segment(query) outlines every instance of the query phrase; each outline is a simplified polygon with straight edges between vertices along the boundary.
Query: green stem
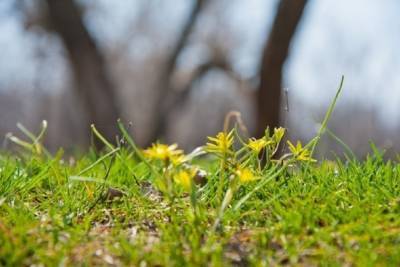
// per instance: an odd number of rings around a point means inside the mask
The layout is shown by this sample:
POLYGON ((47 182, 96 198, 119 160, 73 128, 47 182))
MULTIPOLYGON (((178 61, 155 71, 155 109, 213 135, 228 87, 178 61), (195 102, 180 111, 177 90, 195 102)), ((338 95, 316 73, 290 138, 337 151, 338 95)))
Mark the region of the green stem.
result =
POLYGON ((319 130, 316 137, 312 140, 310 153, 310 157, 312 157, 315 149, 322 135, 327 127, 328 122, 334 109, 334 108, 342 90, 344 81, 344 76, 342 76, 341 79, 339 86, 333 101, 329 107, 319 130))
POLYGON ((226 155, 224 152, 223 158, 221 162, 220 173, 219 177, 219 181, 217 191, 217 201, 221 201, 222 197, 223 188, 224 186, 226 162, 226 155))
MULTIPOLYGON (((273 173, 273 174, 259 182, 252 190, 239 200, 233 208, 235 211, 239 209, 243 203, 249 199, 252 195, 269 182, 274 179, 284 171, 287 167, 289 163, 290 162, 286 162, 279 170, 273 173)), ((277 169, 275 168, 271 170, 274 171, 277 169)))
POLYGON ((90 124, 92 125, 90 126, 93 132, 99 140, 101 140, 106 146, 112 150, 114 149, 114 146, 106 140, 106 138, 100 134, 100 133, 96 128, 94 124, 90 124))
POLYGON ((79 176, 91 169, 98 164, 113 154, 120 150, 120 148, 116 148, 101 157, 93 163, 79 172, 76 176, 79 176))
POLYGON ((145 159, 140 150, 136 145, 132 138, 130 136, 120 119, 117 122, 119 128, 123 136, 131 147, 132 147, 135 153, 140 160, 144 162, 147 167, 149 168, 153 175, 160 177, 160 174, 157 172, 155 170, 151 164, 145 159))
POLYGON ((231 186, 227 191, 220 207, 217 218, 215 221, 211 231, 214 232, 216 231, 222 219, 226 208, 232 200, 234 191, 235 191, 235 186, 231 186))

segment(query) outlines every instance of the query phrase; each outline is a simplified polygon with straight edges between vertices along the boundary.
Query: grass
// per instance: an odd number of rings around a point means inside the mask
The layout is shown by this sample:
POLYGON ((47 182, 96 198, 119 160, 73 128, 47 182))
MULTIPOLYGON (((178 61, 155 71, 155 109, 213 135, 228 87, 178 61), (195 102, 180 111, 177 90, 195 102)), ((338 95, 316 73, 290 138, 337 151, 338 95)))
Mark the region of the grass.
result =
MULTIPOLYGON (((229 130, 227 120, 223 132, 209 139, 208 144, 186 155, 174 145, 155 144, 146 150, 139 149, 120 121, 119 125, 123 138, 116 146, 110 143, 92 126, 93 133, 105 144, 104 150, 99 152, 92 150, 79 158, 66 157, 61 150, 52 156, 41 144, 47 125, 43 124, 42 130, 37 137, 21 125, 18 126, 30 141, 24 141, 13 136, 7 137, 25 150, 20 153, 0 153, 0 266, 199 266, 275 266, 279 265, 368 266, 381 265, 396 266, 400 265, 400 185, 400 164, 394 161, 385 161, 381 152, 372 145, 372 154, 362 161, 349 157, 345 160, 316 162, 312 157, 314 149, 323 133, 327 130, 327 122, 333 109, 332 105, 316 137, 305 145, 288 143, 287 149, 283 150, 285 129, 278 128, 259 139, 248 138, 243 132, 238 118, 239 126, 229 130)), ((227 118, 234 118, 239 114, 232 114, 227 118)))
MULTIPOLYGON (((400 261, 400 216, 400 165, 389 161, 385 162, 379 154, 374 154, 362 162, 325 161, 312 167, 294 166, 288 169, 254 194, 238 209, 227 209, 222 220, 223 227, 213 232, 212 228, 219 206, 214 204, 210 196, 203 198, 207 193, 206 189, 197 193, 200 218, 196 221, 187 192, 170 202, 152 184, 153 177, 148 172, 145 165, 134 159, 131 152, 123 148, 113 160, 109 157, 84 173, 86 178, 78 179, 75 175, 96 161, 101 156, 91 153, 78 160, 62 161, 60 155, 51 160, 32 156, 28 157, 2 156, 0 160, 0 265, 11 266, 42 264, 48 266, 63 265, 140 265, 145 263, 150 266, 195 265, 277 265, 285 264, 302 265, 398 265, 400 261), (110 188, 120 193, 119 198, 112 195, 110 188), (100 181, 109 173, 106 184, 100 181)), ((212 178, 219 165, 209 159, 198 163, 212 178)), ((237 190, 232 201, 233 205, 254 187, 254 183, 248 183, 237 190)))

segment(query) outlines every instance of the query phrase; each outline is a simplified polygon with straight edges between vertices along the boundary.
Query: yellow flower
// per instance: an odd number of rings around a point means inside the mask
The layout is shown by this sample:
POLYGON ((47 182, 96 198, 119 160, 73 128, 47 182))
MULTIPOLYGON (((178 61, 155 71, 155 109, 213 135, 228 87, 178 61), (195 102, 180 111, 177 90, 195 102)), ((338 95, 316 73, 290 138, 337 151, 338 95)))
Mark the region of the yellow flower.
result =
POLYGON ((285 133, 285 128, 281 127, 277 128, 274 128, 274 133, 272 137, 275 143, 275 144, 279 144, 281 141, 285 133))
POLYGON ((181 155, 176 155, 171 157, 170 159, 172 163, 172 164, 176 166, 181 164, 187 161, 188 161, 187 155, 186 157, 184 154, 179 154, 181 155))
POLYGON ((303 147, 300 141, 297 142, 296 146, 295 146, 289 141, 287 141, 288 145, 289 145, 289 149, 296 159, 300 161, 305 161, 316 162, 316 160, 311 158, 310 151, 303 147))
POLYGON ((264 138, 259 139, 251 138, 248 143, 247 146, 253 151, 258 154, 261 150, 267 146, 272 143, 272 141, 268 141, 264 138))
POLYGON ((174 163, 175 162, 179 162, 183 160, 184 158, 183 151, 177 149, 177 144, 168 145, 156 143, 157 144, 153 144, 149 149, 144 150, 144 154, 148 157, 152 159, 157 159, 165 161, 170 160, 174 163))
POLYGON ((179 184, 183 186, 185 190, 189 191, 191 189, 193 176, 194 176, 193 173, 186 170, 180 170, 179 172, 174 175, 174 181, 179 184))
POLYGON ((239 180, 241 183, 245 183, 250 182, 256 179, 252 172, 249 168, 238 168, 235 173, 239 179, 239 180))
POLYGON ((233 129, 232 131, 227 134, 228 133, 223 132, 219 132, 216 137, 207 137, 210 142, 206 144, 206 151, 210 152, 219 153, 224 153, 229 152, 231 147, 233 144, 233 129))

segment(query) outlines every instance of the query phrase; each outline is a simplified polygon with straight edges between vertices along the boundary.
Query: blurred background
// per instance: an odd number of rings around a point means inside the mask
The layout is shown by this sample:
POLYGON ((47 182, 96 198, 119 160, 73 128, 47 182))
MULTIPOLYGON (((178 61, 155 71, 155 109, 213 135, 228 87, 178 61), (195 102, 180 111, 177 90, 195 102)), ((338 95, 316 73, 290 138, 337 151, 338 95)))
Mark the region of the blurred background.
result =
MULTIPOLYGON (((259 136, 267 125, 287 127, 291 138, 307 140, 313 137, 338 87, 341 75, 345 76, 344 88, 329 125, 329 129, 344 141, 357 155, 362 156, 371 151, 368 143, 371 139, 379 148, 387 149, 387 156, 394 156, 400 147, 399 125, 400 81, 400 33, 400 2, 396 0, 323 0, 133 0, 0 0, 0 135, 2 139, 9 132, 17 133, 16 123, 20 122, 28 128, 38 132, 41 120, 45 119, 50 123, 45 144, 53 150, 61 146, 69 150, 78 148, 85 149, 90 143, 90 123, 94 123, 105 136, 112 139, 117 132, 115 120, 120 117, 126 122, 132 122, 131 132, 140 145, 146 146, 158 139, 168 142, 178 142, 180 146, 188 150, 204 143, 207 135, 212 135, 222 129, 225 115, 232 110, 240 111, 244 122, 252 135, 259 136)), ((330 136, 323 139, 319 152, 325 156, 340 154, 343 148, 330 136)), ((10 145, 4 140, 3 147, 10 145)))

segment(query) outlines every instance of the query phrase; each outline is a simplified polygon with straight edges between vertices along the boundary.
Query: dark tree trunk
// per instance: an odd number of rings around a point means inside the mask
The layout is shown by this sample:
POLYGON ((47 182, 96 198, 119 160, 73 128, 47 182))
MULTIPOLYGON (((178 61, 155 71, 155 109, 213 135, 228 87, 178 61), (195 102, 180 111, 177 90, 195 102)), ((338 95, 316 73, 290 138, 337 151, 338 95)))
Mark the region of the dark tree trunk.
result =
POLYGON ((267 126, 271 128, 278 127, 280 120, 281 89, 282 81, 282 70, 285 62, 288 55, 290 44, 303 13, 307 0, 281 0, 278 7, 269 37, 264 48, 260 72, 260 82, 257 99, 257 123, 256 136, 262 136, 267 126))
POLYGON ((60 36, 69 55, 76 84, 77 93, 82 102, 87 113, 86 117, 88 118, 87 126, 88 128, 90 123, 94 123, 96 127, 107 139, 113 142, 117 133, 116 122, 120 115, 117 101, 114 89, 107 72, 104 59, 92 37, 90 35, 83 22, 81 11, 74 0, 46 0, 48 5, 49 17, 52 25, 55 30, 60 36))

